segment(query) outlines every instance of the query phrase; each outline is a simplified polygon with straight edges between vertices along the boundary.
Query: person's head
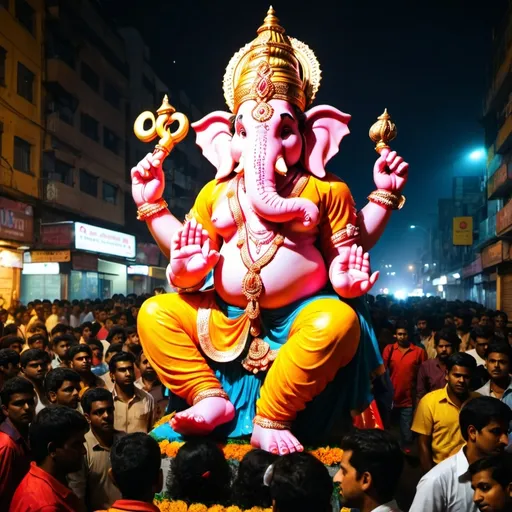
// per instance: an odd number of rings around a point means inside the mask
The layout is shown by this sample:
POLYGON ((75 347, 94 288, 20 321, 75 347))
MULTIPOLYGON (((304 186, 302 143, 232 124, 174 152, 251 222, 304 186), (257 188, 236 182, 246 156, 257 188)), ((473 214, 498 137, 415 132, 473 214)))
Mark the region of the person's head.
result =
POLYGON ((35 391, 33 385, 26 379, 19 377, 14 377, 6 382, 0 392, 1 408, 3 415, 7 418, 20 430, 27 429, 29 425, 32 421, 35 415, 35 391))
POLYGON ((58 323, 51 331, 51 340, 53 341, 55 337, 67 334, 69 328, 67 325, 58 323))
POLYGON ((265 474, 265 484, 270 487, 270 494, 272 499, 274 512, 308 512, 314 510, 318 512, 327 512, 331 510, 331 500, 333 489, 333 482, 325 466, 310 453, 295 453, 281 456, 265 474))
POLYGON ((48 354, 44 350, 38 349, 29 349, 22 353, 20 357, 21 372, 23 376, 27 378, 36 385, 42 385, 48 370, 49 358, 48 354))
POLYGON ((105 309, 103 305, 99 304, 94 307, 94 316, 96 321, 102 324, 104 323, 107 317, 108 312, 105 309))
POLYGON ((410 344, 408 327, 406 322, 402 321, 398 321, 395 326, 395 332, 394 337, 398 344, 402 346, 407 346, 410 344))
POLYGON ((151 436, 141 433, 132 433, 121 437, 115 441, 110 453, 111 467, 109 473, 112 480, 120 491, 124 499, 152 502, 155 493, 160 492, 162 487, 163 479, 161 468, 161 456, 158 444, 151 436))
POLYGON ((499 330, 505 329, 507 327, 508 321, 508 316, 505 312, 501 311, 497 311, 495 316, 494 318, 495 328, 499 330))
POLYGON ((19 353, 11 349, 8 348, 4 349, 0 349, 0 375, 2 376, 2 380, 6 381, 15 377, 18 375, 20 367, 20 357, 19 353))
POLYGON ((162 287, 155 287, 153 291, 153 295, 160 295, 165 293, 165 289, 162 287))
POLYGON ((140 339, 138 335, 137 327, 135 326, 131 326, 126 328, 127 341, 126 342, 130 345, 134 344, 136 345, 140 345, 140 339))
POLYGON ((134 321, 136 322, 140 308, 141 307, 137 304, 133 305, 132 305, 130 309, 130 312, 134 321))
POLYGON ((126 313, 123 312, 118 315, 116 324, 121 327, 124 328, 126 328, 128 324, 128 321, 126 313))
POLYGON ((473 330, 470 335, 473 340, 475 345, 475 349, 478 355, 483 359, 488 346, 494 335, 493 329, 486 325, 485 326, 481 326, 473 330))
POLYGON ((355 508, 361 508, 366 496, 370 496, 379 503, 382 504, 392 500, 403 469, 404 458, 399 445, 389 432, 374 429, 356 430, 343 438, 340 446, 344 450, 339 471, 335 478, 335 482, 339 481, 344 505, 355 508))
POLYGON ((278 456, 269 452, 258 449, 254 449, 247 453, 241 461, 234 481, 232 487, 232 494, 231 499, 234 504, 244 510, 254 507, 269 508, 272 504, 269 487, 264 484, 264 476, 269 466, 278 460, 278 456))
POLYGON ((107 337, 107 341, 112 344, 119 343, 125 343, 127 338, 125 329, 123 327, 119 326, 114 326, 109 332, 108 336, 107 337))
POLYGON ((72 335, 64 334, 63 335, 59 335, 54 338, 52 344, 54 353, 58 356, 61 361, 65 360, 68 352, 72 345, 76 345, 75 339, 72 335))
POLYGON ((91 338, 87 341, 87 345, 91 348, 92 354, 92 365, 97 366, 101 364, 103 360, 103 346, 101 342, 96 338, 91 338))
POLYGON ((92 334, 93 328, 92 322, 84 322, 84 323, 80 325, 81 332, 81 336, 84 342, 86 342, 92 334))
POLYGON ((148 359, 142 351, 137 358, 136 363, 142 377, 146 380, 152 382, 158 379, 156 372, 152 366, 148 359))
POLYGON ((476 361, 471 355, 464 353, 454 353, 446 359, 446 365, 447 373, 446 378, 448 389, 456 396, 460 399, 464 399, 468 396, 470 381, 476 369, 476 361))
POLYGON ((6 349, 10 349, 14 350, 20 354, 22 350, 24 344, 24 340, 20 337, 11 335, 3 338, 2 337, 1 344, 1 348, 6 349))
POLYGON ((457 351, 459 346, 460 340, 454 330, 445 328, 435 333, 434 342, 437 357, 440 361, 444 363, 448 357, 457 351))
POLYGON ((112 393, 103 388, 93 388, 86 391, 81 400, 82 409, 87 420, 91 427, 92 431, 107 434, 111 434, 114 430, 114 405, 112 393))
POLYGON ((471 319, 471 315, 468 311, 460 309, 454 315, 454 323, 456 328, 459 329, 465 329, 469 328, 469 326, 471 319))
POLYGON ((34 310, 38 319, 44 322, 45 318, 45 313, 44 308, 42 304, 39 304, 35 306, 34 310))
POLYGON ((61 405, 69 407, 73 409, 77 409, 79 403, 80 383, 80 377, 77 372, 68 368, 60 367, 52 370, 46 375, 45 382, 45 392, 50 402, 55 405, 61 405))
POLYGON ((416 322, 416 326, 419 332, 424 335, 429 333, 430 331, 429 319, 425 316, 421 315, 417 318, 416 322))
POLYGON ((483 327, 491 326, 491 318, 489 313, 487 312, 482 312, 478 314, 479 320, 479 324, 482 328, 483 327))
POLYGON ((16 324, 14 323, 12 323, 5 326, 4 327, 3 332, 3 336, 8 336, 12 335, 17 336, 18 330, 18 328, 16 324))
POLYGON ((512 453, 505 453, 498 455, 494 455, 480 459, 474 462, 469 466, 468 470, 471 476, 471 484, 474 491, 473 501, 481 511, 490 512, 509 512, 512 508, 512 453))
POLYGON ((47 339, 48 333, 44 323, 36 321, 30 327, 27 331, 27 335, 30 336, 36 334, 44 335, 47 339))
POLYGON ((188 441, 179 449, 177 454, 171 463, 171 475, 168 492, 174 500, 182 500, 192 503, 196 502, 208 505, 225 502, 229 495, 229 488, 231 477, 231 471, 222 451, 216 443, 206 438, 196 438, 188 441))
POLYGON ((474 448, 475 453, 481 457, 502 452, 508 443, 508 436, 509 424, 512 419, 512 411, 506 404, 495 398, 491 397, 478 397, 470 400, 463 406, 459 415, 459 421, 461 434, 468 446, 474 448))
POLYGON ((68 352, 67 357, 71 368, 80 374, 89 374, 91 370, 92 360, 92 352, 89 346, 85 344, 73 345, 68 352))
POLYGON ((40 411, 30 426, 29 438, 33 458, 37 465, 47 462, 51 463, 57 473, 64 475, 77 471, 81 468, 83 457, 86 453, 84 442, 84 437, 88 430, 88 424, 82 414, 68 407, 57 405, 52 407, 48 407, 40 411))
POLYGON ((130 387, 133 386, 135 379, 135 358, 130 352, 122 352, 114 355, 110 360, 109 365, 110 377, 114 383, 122 388, 130 387))
POLYGON ((487 370, 492 381, 502 381, 509 378, 511 368, 512 350, 509 344, 504 341, 494 341, 489 344, 485 354, 486 364, 487 370))
POLYGON ((27 343, 30 349, 38 349, 45 350, 48 346, 48 341, 46 337, 44 335, 40 334, 34 334, 27 339, 27 343))
POLYGON ((104 362, 108 365, 110 361, 114 354, 119 353, 123 351, 123 345, 122 343, 118 343, 116 344, 111 344, 108 348, 105 354, 104 358, 104 362))
POLYGON ((107 331, 110 331, 114 325, 114 321, 112 316, 108 316, 106 320, 105 321, 104 326, 107 331))

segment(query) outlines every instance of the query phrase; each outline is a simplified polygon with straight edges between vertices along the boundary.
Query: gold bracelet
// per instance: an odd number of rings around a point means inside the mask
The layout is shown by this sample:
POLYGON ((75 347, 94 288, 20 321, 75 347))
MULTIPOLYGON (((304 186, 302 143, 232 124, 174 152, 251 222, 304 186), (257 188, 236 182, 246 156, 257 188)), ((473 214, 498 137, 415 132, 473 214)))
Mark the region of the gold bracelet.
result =
POLYGON ((137 209, 137 220, 145 221, 146 220, 166 209, 168 206, 167 202, 163 198, 155 203, 145 203, 137 209))
POLYGON ((405 205, 406 199, 404 195, 398 195, 388 191, 379 189, 374 191, 368 196, 368 200, 385 208, 389 210, 399 210, 405 205))
POLYGON ((219 397, 229 401, 229 397, 227 393, 223 389, 219 388, 211 388, 200 392, 194 397, 192 405, 196 405, 199 402, 207 398, 215 397, 219 397))
POLYGON ((278 430, 290 430, 291 426, 291 422, 279 421, 271 420, 258 415, 256 415, 253 420, 254 424, 262 427, 262 428, 278 430))

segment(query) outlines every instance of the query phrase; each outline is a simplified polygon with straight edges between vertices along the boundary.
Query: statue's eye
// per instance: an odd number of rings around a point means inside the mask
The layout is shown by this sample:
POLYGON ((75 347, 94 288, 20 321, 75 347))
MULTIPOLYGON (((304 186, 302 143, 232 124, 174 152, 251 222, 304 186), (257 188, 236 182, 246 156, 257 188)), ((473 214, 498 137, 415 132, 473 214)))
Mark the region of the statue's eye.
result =
POLYGON ((281 132, 281 137, 284 139, 288 138, 293 132, 293 130, 288 126, 284 126, 281 132))
POLYGON ((243 138, 244 138, 248 135, 247 134, 244 128, 240 128, 239 131, 239 135, 243 138))

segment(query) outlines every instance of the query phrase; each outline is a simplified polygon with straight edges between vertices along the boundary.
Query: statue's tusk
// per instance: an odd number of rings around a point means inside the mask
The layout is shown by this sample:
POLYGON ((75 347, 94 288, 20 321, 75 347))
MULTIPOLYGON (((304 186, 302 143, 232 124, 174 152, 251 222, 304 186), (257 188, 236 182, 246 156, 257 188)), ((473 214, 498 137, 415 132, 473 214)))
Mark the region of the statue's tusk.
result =
POLYGON ((279 156, 277 159, 275 166, 275 170, 281 175, 283 175, 283 176, 287 174, 287 166, 283 157, 284 156, 279 156))
POLYGON ((243 156, 241 156, 238 164, 234 170, 235 173, 239 173, 244 170, 244 163, 243 156))

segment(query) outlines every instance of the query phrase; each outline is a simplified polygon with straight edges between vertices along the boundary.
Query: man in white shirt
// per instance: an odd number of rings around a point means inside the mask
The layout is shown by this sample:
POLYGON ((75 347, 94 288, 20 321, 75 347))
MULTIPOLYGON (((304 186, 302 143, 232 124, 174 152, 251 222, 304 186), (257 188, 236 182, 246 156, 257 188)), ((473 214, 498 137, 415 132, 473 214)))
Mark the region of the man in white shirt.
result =
POLYGON ((404 463, 404 457, 399 445, 389 432, 375 429, 356 430, 342 439, 341 446, 343 453, 339 471, 334 478, 334 483, 340 487, 340 499, 342 507, 349 507, 357 509, 361 512, 401 512, 394 498, 394 494, 402 472, 404 463))
POLYGON ((471 477, 468 471, 469 465, 486 456, 503 452, 508 442, 507 432, 509 423, 512 418, 512 410, 497 399, 489 397, 478 397, 472 399, 464 405, 459 415, 460 431, 467 444, 456 454, 444 460, 424 475, 418 484, 416 494, 410 510, 425 512, 476 512, 477 508, 473 501, 473 492, 471 486, 471 477))

